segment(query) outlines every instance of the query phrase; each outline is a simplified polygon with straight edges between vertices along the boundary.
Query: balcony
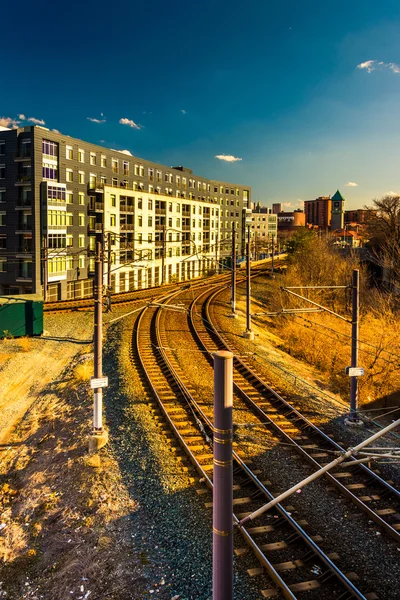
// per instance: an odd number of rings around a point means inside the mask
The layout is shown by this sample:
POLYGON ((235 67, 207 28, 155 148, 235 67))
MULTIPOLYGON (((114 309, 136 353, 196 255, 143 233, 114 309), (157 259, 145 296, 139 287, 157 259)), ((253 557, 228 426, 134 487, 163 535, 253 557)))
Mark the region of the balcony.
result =
POLYGON ((17 254, 21 254, 25 255, 28 254, 32 254, 33 250, 33 246, 32 243, 30 244, 19 244, 17 252, 17 254))
POLYGON ((183 231, 190 231, 190 225, 183 225, 182 228, 183 231))
POLYGON ((100 182, 100 183, 96 181, 89 181, 87 189, 88 189, 88 193, 89 195, 93 195, 95 193, 101 193, 101 195, 104 191, 104 186, 107 184, 100 182))
POLYGON ((98 202, 92 199, 91 199, 89 203, 88 208, 89 212, 103 212, 104 210, 104 203, 102 202, 98 202))
POLYGON ((134 223, 123 223, 125 224, 120 224, 120 230, 123 231, 134 231, 134 223))
POLYGON ((155 208, 155 214, 158 215, 166 215, 166 208, 155 208))
POLYGON ((32 195, 30 192, 26 198, 20 198, 17 200, 16 207, 18 209, 27 209, 32 208, 32 195))
POLYGON ((88 227, 88 234, 101 233, 103 232, 103 223, 96 223, 94 224, 89 224, 88 227))
POLYGON ((15 162, 19 162, 31 160, 31 153, 30 149, 29 152, 25 151, 23 152, 22 150, 15 153, 14 158, 15 162))
POLYGON ((132 205, 120 204, 120 212, 123 212, 134 213, 134 206, 132 205))
POLYGON ((31 179, 32 181, 31 175, 18 175, 17 178, 15 186, 16 185, 31 185, 31 179))
POLYGON ((17 227, 16 232, 17 234, 20 233, 32 232, 32 223, 19 223, 17 227))

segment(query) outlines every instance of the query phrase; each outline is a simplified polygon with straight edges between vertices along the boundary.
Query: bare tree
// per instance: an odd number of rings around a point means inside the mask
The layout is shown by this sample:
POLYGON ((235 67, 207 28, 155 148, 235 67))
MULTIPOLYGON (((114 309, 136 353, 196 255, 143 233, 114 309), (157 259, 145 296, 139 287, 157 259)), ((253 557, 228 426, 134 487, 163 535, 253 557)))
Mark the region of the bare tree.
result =
POLYGON ((399 284, 400 280, 400 196, 386 195, 379 199, 374 199, 371 209, 377 212, 367 223, 367 227, 369 238, 369 244, 376 261, 384 269, 384 277, 391 287, 399 284))

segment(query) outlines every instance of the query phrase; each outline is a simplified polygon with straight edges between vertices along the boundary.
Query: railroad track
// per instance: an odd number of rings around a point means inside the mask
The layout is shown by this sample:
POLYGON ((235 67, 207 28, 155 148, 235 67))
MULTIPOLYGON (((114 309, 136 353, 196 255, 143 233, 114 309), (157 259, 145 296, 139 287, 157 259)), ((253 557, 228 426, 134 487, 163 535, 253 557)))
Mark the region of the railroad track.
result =
MULTIPOLYGON (((286 444, 308 462, 314 471, 333 460, 335 454, 345 449, 325 433, 321 427, 317 427, 283 396, 273 389, 240 357, 234 351, 222 334, 218 331, 212 320, 212 303, 220 291, 204 292, 193 301, 190 308, 190 327, 200 349, 204 350, 209 362, 212 363, 212 352, 223 349, 234 352, 234 389, 238 398, 257 416, 267 435, 271 435, 286 444), (196 312, 200 298, 204 298, 200 310, 196 312)), ((340 465, 331 472, 326 473, 325 477, 331 485, 360 509, 398 543, 400 543, 400 492, 393 486, 393 482, 384 480, 380 475, 364 464, 359 464, 346 469, 340 465)))
MULTIPOLYGON (((333 562, 339 560, 338 555, 325 553, 319 545, 320 537, 308 535, 305 529, 306 522, 294 520, 288 508, 278 504, 274 509, 258 518, 251 527, 241 528, 240 533, 258 560, 250 570, 250 575, 260 575, 261 594, 263 598, 280 597, 294 599, 304 591, 308 591, 308 598, 347 600, 353 598, 373 600, 375 594, 363 594, 351 581, 353 574, 346 574, 333 562)), ((160 423, 166 432, 166 422, 207 487, 197 491, 201 494, 212 488, 213 455, 212 448, 213 429, 212 420, 212 402, 200 402, 195 397, 195 391, 185 380, 184 375, 173 357, 167 355, 168 341, 166 332, 163 326, 164 319, 161 307, 147 307, 140 312, 133 338, 133 353, 153 395, 156 399, 160 410, 160 423)), ((261 505, 275 497, 268 488, 270 483, 262 477, 260 472, 251 468, 251 463, 240 456, 234 441, 234 510, 233 519, 235 523, 261 505)), ((166 304, 178 295, 173 293, 159 301, 166 304)), ((238 547, 235 552, 239 556, 246 554, 246 548, 238 547)))

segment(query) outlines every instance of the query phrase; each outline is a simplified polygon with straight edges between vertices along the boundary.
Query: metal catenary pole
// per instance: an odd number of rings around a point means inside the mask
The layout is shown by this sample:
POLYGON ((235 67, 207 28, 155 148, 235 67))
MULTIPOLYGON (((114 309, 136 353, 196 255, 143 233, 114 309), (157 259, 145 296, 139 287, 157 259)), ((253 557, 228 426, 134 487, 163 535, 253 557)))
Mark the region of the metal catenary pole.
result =
POLYGON ((250 225, 247 228, 247 234, 246 257, 246 330, 242 336, 253 341, 254 335, 251 328, 251 279, 250 256, 250 240, 251 230, 250 225))
POLYGON ((218 244, 219 238, 218 233, 216 233, 215 250, 215 267, 216 273, 217 275, 219 271, 218 252, 218 244))
POLYGON ((232 278, 231 283, 231 296, 232 316, 236 316, 236 233, 235 224, 233 221, 232 226, 232 266, 231 264, 232 269, 231 274, 232 278))
POLYGON ((47 239, 47 235, 44 235, 43 240, 43 299, 45 303, 47 300, 48 276, 48 254, 47 239))
POLYGON ((108 232, 107 237, 107 289, 111 291, 111 234, 112 233, 108 232))
MULTIPOLYGON (((358 346, 359 324, 359 269, 354 269, 352 276, 352 333, 351 356, 351 367, 358 367, 358 346)), ((350 420, 357 420, 358 390, 358 376, 350 376, 350 420)))
POLYGON ((233 523, 232 519, 233 507, 233 474, 232 451, 233 425, 233 353, 225 351, 214 352, 214 427, 213 446, 214 450, 213 473, 213 600, 232 600, 233 596, 233 523))
MULTIPOLYGON (((96 245, 95 274, 94 283, 94 379, 102 378, 102 303, 103 281, 103 262, 102 243, 97 240, 96 245)), ((103 427, 102 422, 102 388, 94 388, 94 402, 93 425, 94 432, 102 432, 103 427)))
POLYGON ((274 266, 275 248, 275 238, 273 234, 272 237, 272 253, 271 270, 271 275, 274 275, 274 266))
POLYGON ((165 266, 166 246, 166 226, 164 225, 162 229, 162 251, 161 278, 161 284, 164 284, 165 278, 165 266))

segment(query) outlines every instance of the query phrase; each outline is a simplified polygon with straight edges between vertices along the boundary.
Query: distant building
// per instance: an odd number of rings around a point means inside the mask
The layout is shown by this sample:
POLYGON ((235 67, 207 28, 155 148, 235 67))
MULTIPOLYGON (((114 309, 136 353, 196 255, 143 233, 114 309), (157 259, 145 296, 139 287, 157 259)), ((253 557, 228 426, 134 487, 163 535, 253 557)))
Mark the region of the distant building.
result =
POLYGON ((280 203, 274 203, 272 206, 272 213, 274 214, 278 214, 282 212, 283 210, 283 205, 280 203))
POLYGON ((344 216, 344 223, 347 224, 353 223, 359 225, 363 225, 367 223, 370 219, 376 216, 377 211, 370 209, 358 209, 354 210, 349 210, 345 211, 344 216))
POLYGON ((280 212, 278 215, 278 231, 284 231, 291 230, 295 229, 299 227, 304 227, 306 222, 306 216, 304 212, 299 209, 292 212, 280 212))
POLYGON ((317 226, 321 228, 325 228, 338 229, 343 228, 344 222, 344 206, 345 200, 338 189, 333 197, 327 196, 322 196, 312 200, 305 201, 304 208, 307 225, 317 226))
POLYGON ((278 225, 278 216, 275 214, 271 214, 271 208, 263 207, 258 202, 252 213, 251 237, 254 241, 254 251, 257 253, 267 252, 273 238, 277 241, 278 225))
POLYGON ((361 237, 354 231, 350 231, 346 229, 340 229, 332 231, 332 235, 335 240, 335 245, 346 248, 356 248, 360 247, 361 243, 361 237))

